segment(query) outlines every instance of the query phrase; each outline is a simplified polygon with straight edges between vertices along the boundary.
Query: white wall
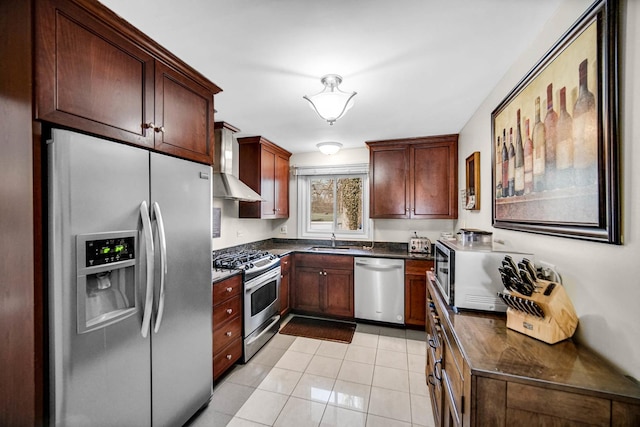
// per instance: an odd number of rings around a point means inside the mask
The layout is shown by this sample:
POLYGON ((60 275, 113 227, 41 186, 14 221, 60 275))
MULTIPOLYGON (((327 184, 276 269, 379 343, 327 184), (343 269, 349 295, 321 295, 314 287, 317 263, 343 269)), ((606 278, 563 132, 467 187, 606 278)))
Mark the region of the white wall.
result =
POLYGON ((640 72, 640 2, 633 0, 623 1, 620 26, 620 125, 623 190, 624 246, 584 242, 571 239, 496 229, 491 228, 491 143, 491 112, 537 61, 590 5, 593 0, 566 0, 530 48, 523 53, 460 132, 459 147, 459 182, 464 183, 464 159, 474 151, 481 151, 481 210, 477 212, 460 210, 459 221, 469 227, 492 230, 495 237, 523 251, 532 251, 538 260, 544 260, 556 265, 579 316, 579 325, 575 338, 600 353, 628 374, 640 379, 640 335, 638 302, 640 302, 640 222, 638 203, 640 196, 640 167, 633 168, 632 164, 640 165, 640 150, 637 143, 640 139, 640 72))
POLYGON ((281 225, 286 220, 276 220, 244 219, 238 218, 238 201, 213 198, 213 208, 221 208, 221 230, 220 237, 212 239, 213 250, 217 250, 242 244, 254 242, 275 237, 281 225))

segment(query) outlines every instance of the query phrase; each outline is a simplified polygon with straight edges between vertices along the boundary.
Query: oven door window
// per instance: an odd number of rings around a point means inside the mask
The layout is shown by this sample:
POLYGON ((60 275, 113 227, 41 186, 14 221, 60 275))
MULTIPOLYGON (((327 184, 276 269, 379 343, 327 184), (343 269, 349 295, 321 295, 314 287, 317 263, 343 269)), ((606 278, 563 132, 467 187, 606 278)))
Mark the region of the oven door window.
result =
POLYGON ((276 279, 273 279, 258 289, 251 293, 251 315, 252 317, 264 310, 277 300, 277 288, 278 284, 276 279))

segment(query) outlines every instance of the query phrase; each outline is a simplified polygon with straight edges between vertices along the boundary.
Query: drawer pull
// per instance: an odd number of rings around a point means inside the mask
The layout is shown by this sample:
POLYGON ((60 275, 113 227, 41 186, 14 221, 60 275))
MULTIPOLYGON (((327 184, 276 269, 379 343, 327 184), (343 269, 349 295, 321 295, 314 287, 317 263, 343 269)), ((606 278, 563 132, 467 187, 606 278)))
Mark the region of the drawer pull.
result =
POLYGON ((227 331, 225 335, 229 337, 233 336, 232 335, 232 332, 231 331, 227 331))
POLYGON ((428 377, 427 382, 428 380, 428 384, 434 387, 437 385, 433 380, 434 378, 433 374, 429 374, 428 377))
POLYGON ((227 286, 226 291, 230 293, 230 291, 231 293, 233 289, 232 287, 228 287, 227 286))
POLYGON ((233 313, 233 309, 230 308, 226 310, 227 314, 231 314, 233 313))
POLYGON ((439 381, 439 382, 442 381, 442 374, 438 375, 438 365, 441 365, 442 361, 442 357, 441 359, 437 360, 434 365, 433 375, 435 379, 439 381))
POLYGON ((228 360, 231 360, 232 356, 231 354, 227 354, 226 357, 228 360))

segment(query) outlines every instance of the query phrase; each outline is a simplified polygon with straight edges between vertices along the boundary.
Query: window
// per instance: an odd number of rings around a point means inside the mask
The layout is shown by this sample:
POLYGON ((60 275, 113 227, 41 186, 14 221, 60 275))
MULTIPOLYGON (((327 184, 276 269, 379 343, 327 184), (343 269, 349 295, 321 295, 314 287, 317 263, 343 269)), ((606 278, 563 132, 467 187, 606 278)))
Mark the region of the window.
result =
POLYGON ((369 230, 368 221, 368 193, 367 174, 362 172, 361 168, 355 170, 349 169, 345 172, 344 168, 332 168, 328 169, 314 169, 312 174, 304 174, 305 171, 298 170, 298 202, 300 215, 299 220, 299 235, 306 237, 328 237, 334 232, 337 238, 348 239, 367 239, 369 230))

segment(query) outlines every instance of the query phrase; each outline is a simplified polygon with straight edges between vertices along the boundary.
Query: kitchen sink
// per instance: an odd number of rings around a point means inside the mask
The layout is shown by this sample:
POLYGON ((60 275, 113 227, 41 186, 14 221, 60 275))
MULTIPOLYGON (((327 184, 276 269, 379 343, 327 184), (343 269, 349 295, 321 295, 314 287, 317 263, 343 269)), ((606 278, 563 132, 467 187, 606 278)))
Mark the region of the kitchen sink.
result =
POLYGON ((351 247, 347 246, 313 246, 309 248, 309 250, 316 251, 341 251, 353 249, 351 247))

